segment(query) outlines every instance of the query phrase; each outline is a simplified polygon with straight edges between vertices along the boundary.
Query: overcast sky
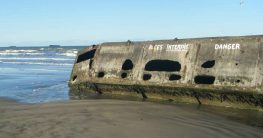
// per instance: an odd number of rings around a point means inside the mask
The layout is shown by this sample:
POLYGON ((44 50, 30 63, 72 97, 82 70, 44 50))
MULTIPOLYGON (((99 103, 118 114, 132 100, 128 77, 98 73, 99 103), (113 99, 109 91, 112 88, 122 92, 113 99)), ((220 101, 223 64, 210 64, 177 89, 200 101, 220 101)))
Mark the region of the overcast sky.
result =
POLYGON ((13 45, 20 46, 41 46, 53 44, 68 45, 86 45, 108 41, 144 40, 161 39, 185 38, 200 37, 223 36, 256 35, 263 34, 263 0, 143 0, 121 0, 95 0, 91 1, 87 0, 0 0, 0 46, 9 46, 13 45))

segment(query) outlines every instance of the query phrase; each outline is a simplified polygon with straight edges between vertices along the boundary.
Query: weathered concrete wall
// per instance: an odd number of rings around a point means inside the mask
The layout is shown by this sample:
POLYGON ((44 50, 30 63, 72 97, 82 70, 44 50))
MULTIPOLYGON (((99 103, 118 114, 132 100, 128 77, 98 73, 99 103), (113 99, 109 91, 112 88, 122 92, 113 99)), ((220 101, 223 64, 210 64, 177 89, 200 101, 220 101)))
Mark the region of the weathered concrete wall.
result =
POLYGON ((263 91, 263 75, 262 71, 263 67, 263 36, 245 36, 241 37, 230 37, 208 38, 186 39, 165 40, 138 42, 123 42, 105 43, 87 48, 79 53, 73 68, 69 85, 75 87, 85 83, 85 87, 99 91, 103 91, 103 85, 107 85, 106 92, 116 89, 116 91, 139 91, 148 95, 148 93, 157 93, 161 95, 165 93, 164 89, 174 89, 171 93, 176 92, 180 92, 182 88, 189 88, 190 93, 197 89, 199 93, 205 89, 218 94, 227 92, 242 93, 256 95, 252 101, 248 101, 248 103, 256 101, 256 105, 263 105, 263 101, 262 97, 263 91), (96 51, 93 55, 88 55, 91 50, 96 51), (112 85, 122 86, 125 88, 117 88, 112 85), (149 86, 160 87, 160 88, 153 89, 149 86), (123 64, 127 64, 122 70, 123 64), (133 88, 124 89, 129 86, 133 88), (128 63, 131 61, 132 65, 128 63), (147 63, 150 65, 146 67, 147 63), (91 87, 93 85, 96 87, 91 87))

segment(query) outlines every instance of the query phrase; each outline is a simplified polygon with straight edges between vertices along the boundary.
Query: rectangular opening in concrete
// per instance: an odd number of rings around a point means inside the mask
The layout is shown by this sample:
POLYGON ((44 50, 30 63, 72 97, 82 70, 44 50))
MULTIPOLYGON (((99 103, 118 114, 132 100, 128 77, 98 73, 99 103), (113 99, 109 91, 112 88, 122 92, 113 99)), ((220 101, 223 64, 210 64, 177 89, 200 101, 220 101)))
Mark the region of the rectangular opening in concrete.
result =
POLYGON ((171 74, 169 77, 169 79, 170 81, 179 80, 181 79, 181 76, 176 74, 171 74))
POLYGON ((143 80, 146 81, 151 79, 152 75, 150 74, 144 74, 143 76, 143 80))
POLYGON ((99 71, 101 72, 98 72, 97 77, 100 78, 104 77, 105 73, 103 71, 99 71))
POLYGON ((126 59, 122 66, 122 70, 129 70, 133 69, 133 63, 130 59, 126 59))
POLYGON ((201 65, 203 68, 212 68, 215 64, 215 60, 209 60, 205 62, 201 65))
POLYGON ((194 80, 196 84, 213 84, 215 80, 215 77, 213 76, 203 75, 199 75, 195 77, 194 80))
POLYGON ((145 70, 148 71, 164 71, 168 72, 179 71, 181 70, 181 65, 178 61, 166 60, 152 60, 148 62, 145 66, 145 70))
POLYGON ((87 60, 88 60, 94 57, 96 50, 97 49, 94 49, 78 56, 77 63, 87 60))

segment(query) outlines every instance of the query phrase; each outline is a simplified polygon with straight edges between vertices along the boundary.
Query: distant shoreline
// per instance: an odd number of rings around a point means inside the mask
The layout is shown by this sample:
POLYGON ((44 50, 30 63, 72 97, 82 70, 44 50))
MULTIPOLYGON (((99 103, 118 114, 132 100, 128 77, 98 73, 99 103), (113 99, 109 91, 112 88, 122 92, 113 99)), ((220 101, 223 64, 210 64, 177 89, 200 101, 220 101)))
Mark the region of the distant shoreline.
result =
MULTIPOLYGON (((81 46, 75 45, 60 45, 60 47, 86 47, 89 45, 79 45, 81 46)), ((27 47, 49 47, 49 45, 44 45, 46 46, 16 46, 13 48, 27 47)), ((0 47, 5 48, 10 48, 10 46, 0 46, 0 47)), ((12 47, 11 46, 11 48, 12 48, 12 47)))

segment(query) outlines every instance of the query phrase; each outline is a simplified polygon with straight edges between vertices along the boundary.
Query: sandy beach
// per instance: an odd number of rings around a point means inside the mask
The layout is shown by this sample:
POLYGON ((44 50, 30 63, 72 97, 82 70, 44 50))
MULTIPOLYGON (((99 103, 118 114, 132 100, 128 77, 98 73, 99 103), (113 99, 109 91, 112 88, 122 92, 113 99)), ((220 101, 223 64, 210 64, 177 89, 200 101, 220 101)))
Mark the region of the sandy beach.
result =
POLYGON ((4 138, 14 137, 23 138, 37 137, 46 138, 52 137, 61 138, 67 137, 72 138, 90 137, 91 138, 126 138, 128 137, 133 138, 138 137, 142 138, 167 137, 237 137, 263 137, 263 129, 253 127, 226 119, 222 117, 205 112, 182 108, 180 106, 172 105, 167 105, 147 102, 112 100, 74 100, 54 103, 34 104, 22 104, 7 100, 0 100, 0 136, 4 138))

